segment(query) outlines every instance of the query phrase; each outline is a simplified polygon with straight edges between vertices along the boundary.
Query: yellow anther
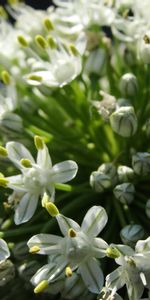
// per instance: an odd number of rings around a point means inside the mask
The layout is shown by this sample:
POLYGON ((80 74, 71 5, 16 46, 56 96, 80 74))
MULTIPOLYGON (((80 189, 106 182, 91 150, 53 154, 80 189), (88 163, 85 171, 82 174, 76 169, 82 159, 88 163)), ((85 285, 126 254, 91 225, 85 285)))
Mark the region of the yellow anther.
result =
POLYGON ((48 212, 52 217, 56 217, 59 213, 59 211, 55 204, 51 202, 47 202, 45 205, 45 207, 48 212))
POLYGON ((147 35, 145 35, 143 39, 144 39, 145 44, 150 44, 150 37, 147 35))
POLYGON ((8 17, 8 15, 6 11, 3 7, 4 6, 0 6, 0 17, 1 17, 5 19, 9 18, 8 17))
POLYGON ((43 137, 38 136, 34 136, 34 142, 37 149, 38 150, 43 150, 44 146, 44 142, 42 138, 43 137))
POLYGON ((111 247, 109 247, 106 249, 106 253, 107 257, 115 259, 119 257, 121 254, 119 250, 117 248, 113 247, 109 246, 111 247))
POLYGON ((1 77, 4 84, 9 85, 11 82, 11 78, 9 73, 7 72, 9 71, 3 70, 1 73, 1 77))
POLYGON ((71 227, 68 231, 68 236, 72 238, 76 237, 77 235, 76 231, 72 228, 71 227))
POLYGON ((11 5, 15 5, 19 3, 19 1, 17 0, 7 0, 8 4, 11 5))
POLYGON ((35 294, 40 293, 47 288, 49 283, 48 284, 48 280, 44 280, 42 281, 35 287, 34 292, 35 294))
POLYGON ((31 74, 28 78, 28 80, 31 80, 41 82, 42 81, 42 77, 34 74, 32 76, 31 74))
POLYGON ((49 201, 50 203, 50 198, 47 194, 46 192, 45 192, 43 197, 41 201, 42 207, 46 208, 46 205, 49 201))
POLYGON ((28 159, 23 158, 23 159, 20 160, 21 165, 27 168, 33 167, 32 166, 32 164, 30 160, 28 159))
POLYGON ((29 46, 29 43, 28 42, 23 35, 19 35, 17 38, 19 43, 20 43, 21 46, 25 48, 29 46))
POLYGON ((40 247, 38 246, 34 246, 29 249, 29 253, 34 254, 39 252, 40 251, 40 247))
POLYGON ((73 273, 71 268, 68 266, 67 266, 65 270, 65 273, 66 277, 71 277, 73 273))
POLYGON ((71 53, 75 56, 78 56, 79 54, 78 50, 76 48, 72 43, 69 48, 70 48, 71 53))
POLYGON ((49 18, 45 18, 43 22, 43 23, 45 27, 48 31, 54 30, 54 26, 50 19, 49 18))
POLYGON ((8 152, 7 152, 6 148, 2 147, 1 145, 0 147, 0 155, 4 157, 7 157, 8 156, 8 152))
POLYGON ((0 178, 0 186, 6 188, 7 188, 7 186, 9 182, 10 181, 5 178, 1 177, 0 178))
POLYGON ((35 38, 35 40, 38 46, 42 48, 43 49, 45 49, 48 45, 46 39, 41 35, 37 35, 35 38))
POLYGON ((49 35, 47 38, 47 40, 48 44, 51 49, 56 49, 57 48, 57 44, 55 40, 52 36, 49 35))

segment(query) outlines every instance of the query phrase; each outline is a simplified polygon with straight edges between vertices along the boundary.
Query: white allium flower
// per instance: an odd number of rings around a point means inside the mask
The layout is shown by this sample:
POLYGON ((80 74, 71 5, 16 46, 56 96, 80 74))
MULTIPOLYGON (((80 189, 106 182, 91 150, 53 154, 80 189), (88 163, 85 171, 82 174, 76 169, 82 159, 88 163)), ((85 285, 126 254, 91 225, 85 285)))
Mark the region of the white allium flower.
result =
POLYGON ((83 280, 87 288, 93 293, 99 293, 103 285, 103 273, 100 266, 99 262, 96 258, 103 258, 106 254, 106 250, 108 246, 106 242, 103 239, 95 237, 100 233, 104 227, 107 221, 107 215, 104 208, 100 206, 92 206, 88 211, 85 216, 80 227, 75 221, 74 221, 58 213, 56 216, 60 229, 64 237, 60 237, 55 235, 45 234, 39 234, 34 236, 28 241, 28 245, 31 253, 33 249, 37 249, 39 254, 45 254, 49 255, 54 254, 59 254, 59 262, 56 268, 51 271, 49 265, 44 266, 34 277, 34 283, 36 279, 36 284, 46 279, 48 282, 52 282, 58 278, 67 268, 68 265, 71 271, 71 272, 77 269, 83 280))
MULTIPOLYGON (((33 215, 36 209, 38 202, 39 196, 43 197, 45 192, 51 197, 51 201, 54 201, 55 189, 55 183, 64 183, 69 181, 74 178, 76 174, 78 169, 77 165, 74 161, 68 160, 57 164, 53 166, 51 160, 47 147, 40 138, 40 144, 38 148, 37 158, 36 163, 33 157, 27 149, 21 143, 15 142, 7 142, 6 147, 8 153, 8 157, 16 166, 21 172, 22 174, 5 178, 8 182, 7 186, 16 192, 13 194, 14 198, 17 192, 19 198, 19 203, 16 207, 15 212, 15 223, 20 224, 28 221, 33 215)), ((37 138, 39 142, 39 137, 37 137, 37 138)))
POLYGON ((6 242, 2 239, 0 239, 0 261, 6 260, 10 255, 10 253, 6 242))
POLYGON ((115 289, 116 291, 126 285, 128 294, 129 300, 139 300, 143 294, 144 288, 142 281, 140 277, 140 272, 137 268, 133 258, 134 253, 133 249, 127 246, 119 245, 115 245, 116 248, 121 252, 121 256, 115 260, 121 266, 114 271, 108 275, 106 277, 106 286, 110 288, 115 289))

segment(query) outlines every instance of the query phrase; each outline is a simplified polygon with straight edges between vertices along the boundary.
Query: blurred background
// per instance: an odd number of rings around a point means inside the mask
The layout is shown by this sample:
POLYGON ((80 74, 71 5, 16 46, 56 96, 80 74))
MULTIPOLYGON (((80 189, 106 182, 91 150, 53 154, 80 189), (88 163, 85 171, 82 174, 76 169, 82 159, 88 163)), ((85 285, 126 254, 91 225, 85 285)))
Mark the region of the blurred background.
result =
MULTIPOLYGON (((44 9, 48 7, 48 6, 52 4, 52 1, 48 0, 40 0, 42 1, 34 0, 27 0, 23 2, 25 2, 25 3, 34 7, 35 8, 40 9, 44 9)), ((5 5, 7 1, 5 0, 0 0, 0 5, 5 5)))

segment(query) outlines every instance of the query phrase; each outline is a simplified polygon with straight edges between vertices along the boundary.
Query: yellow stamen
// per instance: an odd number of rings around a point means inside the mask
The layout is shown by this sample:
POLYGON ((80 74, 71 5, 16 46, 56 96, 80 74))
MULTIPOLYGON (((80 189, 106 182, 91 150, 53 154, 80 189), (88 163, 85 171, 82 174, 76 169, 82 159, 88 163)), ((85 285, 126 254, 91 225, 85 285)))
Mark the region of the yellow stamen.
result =
POLYGON ((66 266, 65 273, 66 277, 71 277, 73 273, 71 268, 68 266, 67 268, 66 266))
POLYGON ((43 23, 45 27, 48 31, 54 30, 54 26, 50 19, 49 18, 45 18, 43 22, 43 23))
POLYGON ((0 155, 4 157, 7 157, 8 156, 8 152, 7 152, 6 148, 2 147, 1 145, 0 147, 0 155))
POLYGON ((42 281, 35 287, 34 292, 35 294, 40 293, 48 287, 48 280, 44 280, 42 281))
POLYGON ((34 246, 29 249, 29 253, 33 254, 37 253, 41 250, 39 246, 34 246))
POLYGON ((25 48, 29 46, 29 43, 28 42, 23 35, 19 35, 17 38, 19 43, 20 43, 21 46, 25 48))
POLYGON ((45 207, 48 212, 52 217, 56 217, 59 213, 59 211, 55 204, 51 202, 49 202, 45 204, 45 207))
POLYGON ((9 71, 3 70, 1 73, 1 77, 4 84, 9 85, 11 82, 11 78, 9 73, 7 72, 9 71))
POLYGON ((77 235, 76 231, 72 228, 71 227, 68 231, 68 236, 72 238, 76 237, 77 235))
POLYGON ((56 49, 57 47, 56 41, 55 41, 53 37, 49 35, 47 38, 47 40, 48 44, 51 49, 56 49))
POLYGON ((23 159, 20 160, 21 165, 27 168, 33 167, 32 166, 32 164, 30 160, 28 159, 23 158, 23 159))
POLYGON ((35 38, 35 40, 38 46, 42 48, 43 49, 45 49, 48 45, 47 46, 47 41, 45 39, 42 35, 37 35, 35 38))
POLYGON ((42 137, 38 136, 35 136, 34 138, 34 142, 37 149, 38 150, 43 150, 44 146, 44 143, 42 137))
POLYGON ((42 81, 42 77, 34 74, 32 76, 31 74, 28 78, 28 80, 31 80, 41 82, 42 81))
POLYGON ((73 44, 70 45, 70 49, 71 53, 75 56, 78 56, 79 54, 78 50, 76 48, 73 44))
POLYGON ((9 182, 10 181, 5 178, 0 177, 0 186, 6 188, 7 188, 7 186, 9 182))

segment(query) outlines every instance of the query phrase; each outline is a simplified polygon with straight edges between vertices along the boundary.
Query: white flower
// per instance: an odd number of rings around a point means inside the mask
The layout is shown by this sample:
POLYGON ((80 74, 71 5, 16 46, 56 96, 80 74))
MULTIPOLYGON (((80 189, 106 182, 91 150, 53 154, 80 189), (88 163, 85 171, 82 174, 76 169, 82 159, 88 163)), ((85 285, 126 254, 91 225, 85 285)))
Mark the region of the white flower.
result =
POLYGON ((10 253, 8 247, 6 243, 3 239, 0 239, 0 261, 6 260, 10 255, 10 253))
POLYGON ((81 276, 87 288, 93 293, 99 293, 103 285, 103 274, 98 261, 97 258, 101 258, 105 256, 106 250, 108 245, 104 240, 100 238, 95 238, 104 227, 107 221, 107 215, 104 209, 100 206, 94 206, 89 209, 82 222, 81 227, 74 221, 58 213, 56 217, 61 231, 64 236, 63 238, 58 236, 46 234, 39 234, 34 236, 28 241, 28 245, 31 253, 33 249, 38 249, 38 254, 48 254, 46 255, 59 254, 59 262, 56 268, 49 272, 49 265, 44 266, 41 270, 41 272, 34 276, 34 280, 37 279, 37 283, 42 280, 47 280, 48 282, 52 282, 56 280, 65 270, 68 265, 72 271, 77 269, 81 276))
POLYGON ((36 209, 39 197, 44 195, 45 191, 51 197, 51 201, 54 201, 55 189, 55 183, 64 183, 69 181, 75 177, 78 168, 76 163, 74 161, 68 160, 57 164, 53 166, 51 160, 47 147, 41 139, 41 144, 38 150, 36 163, 33 157, 30 153, 21 143, 15 142, 7 142, 6 147, 9 158, 16 166, 20 170, 22 174, 6 178, 8 181, 7 187, 13 189, 20 197, 20 201, 15 210, 15 223, 20 224, 28 221, 33 215, 36 209))

